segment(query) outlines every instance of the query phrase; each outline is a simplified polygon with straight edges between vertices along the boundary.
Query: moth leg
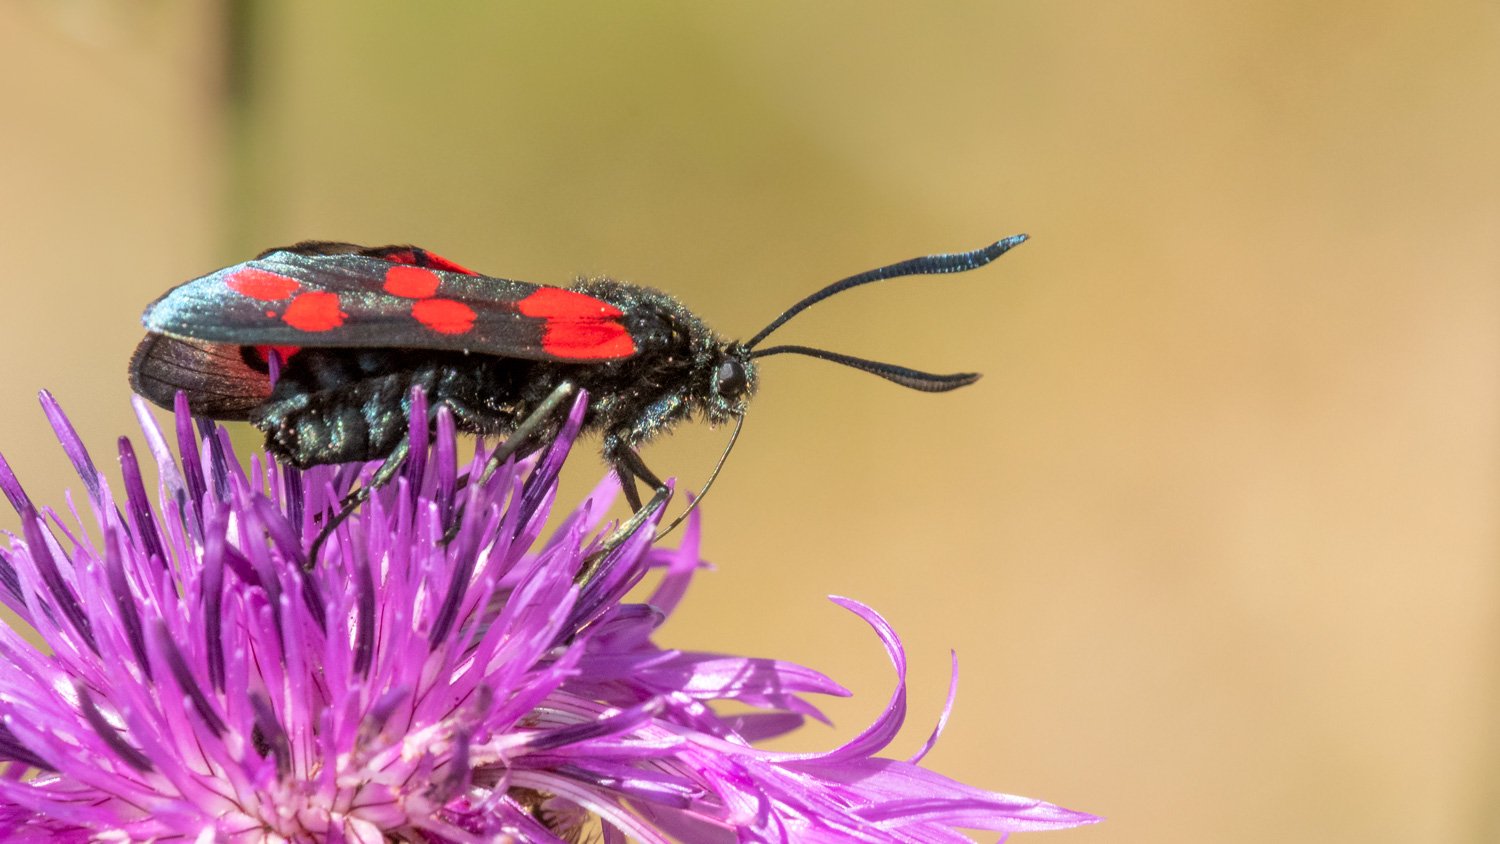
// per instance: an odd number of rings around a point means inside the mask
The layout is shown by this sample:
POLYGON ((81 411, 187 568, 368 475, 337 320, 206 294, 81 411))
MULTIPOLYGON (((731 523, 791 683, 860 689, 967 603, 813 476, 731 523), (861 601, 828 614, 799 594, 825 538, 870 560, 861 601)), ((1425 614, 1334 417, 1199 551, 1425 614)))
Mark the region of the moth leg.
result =
MULTIPOLYGON (((557 385, 547 397, 533 409, 488 458, 477 483, 483 485, 502 464, 517 453, 529 453, 532 449, 522 452, 532 438, 547 425, 558 410, 576 391, 576 385, 566 380, 557 385)), ((457 535, 461 521, 461 508, 441 540, 445 544, 451 542, 457 535)), ((467 484, 471 479, 466 476, 460 481, 459 489, 467 484)))
MULTIPOLYGON (((642 480, 653 489, 654 493, 660 494, 667 491, 667 485, 647 467, 638 453, 633 448, 625 447, 619 451, 619 461, 616 465, 617 472, 623 467, 634 477, 642 480)), ((632 507, 636 512, 642 509, 639 497, 633 488, 626 496, 632 500, 632 507)))
POLYGON ((336 529, 361 505, 368 500, 374 489, 378 488, 389 482, 397 473, 405 461, 410 451, 410 438, 402 440, 380 465, 370 480, 344 497, 337 512, 324 525, 310 547, 304 569, 311 571, 315 565, 321 548, 336 529))
POLYGON ((621 479, 626 496, 630 500, 634 511, 631 517, 624 522, 594 551, 585 560, 574 580, 581 586, 587 585, 596 575, 604 558, 635 534, 656 512, 664 507, 671 490, 649 469, 636 451, 627 445, 608 449, 614 456, 613 465, 617 474, 621 479), (637 476, 653 488, 653 496, 642 506, 634 483, 637 476))
POLYGON ((604 452, 607 461, 611 463, 621 483, 622 491, 634 512, 639 512, 643 506, 635 483, 637 478, 644 481, 656 492, 666 487, 646 466, 630 443, 643 442, 683 413, 683 402, 679 396, 669 396, 651 403, 639 415, 640 421, 625 428, 609 432, 605 437, 604 452))
POLYGON ((548 396, 532 410, 530 414, 515 428, 507 438, 489 457, 478 482, 484 484, 504 462, 522 450, 537 433, 547 425, 559 408, 573 396, 577 389, 571 381, 564 380, 556 386, 548 396))
POLYGON ((625 496, 633 512, 639 512, 642 508, 642 502, 637 485, 636 473, 622 461, 614 463, 613 468, 619 480, 622 492, 625 496))

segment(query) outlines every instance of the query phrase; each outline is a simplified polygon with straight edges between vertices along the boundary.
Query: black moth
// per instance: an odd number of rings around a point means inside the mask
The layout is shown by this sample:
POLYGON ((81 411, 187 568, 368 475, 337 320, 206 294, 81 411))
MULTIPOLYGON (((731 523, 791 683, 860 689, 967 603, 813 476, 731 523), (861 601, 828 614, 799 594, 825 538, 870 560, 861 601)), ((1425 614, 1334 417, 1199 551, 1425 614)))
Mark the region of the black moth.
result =
POLYGON ((984 266, 1027 238, 1019 234, 974 251, 916 258, 865 272, 834 283, 794 304, 748 341, 724 341, 676 299, 655 289, 602 278, 580 280, 566 289, 482 276, 420 248, 307 241, 275 250, 176 287, 148 307, 142 318, 148 332, 131 361, 131 384, 138 393, 169 409, 181 390, 193 414, 221 420, 247 420, 265 432, 268 452, 295 466, 385 459, 374 477, 325 528, 315 548, 372 488, 392 478, 407 453, 406 424, 413 387, 424 388, 432 411, 446 405, 462 432, 508 437, 491 458, 486 474, 512 455, 539 448, 561 424, 559 410, 579 388, 589 393, 584 430, 601 433, 603 456, 618 475, 635 515, 614 536, 624 538, 666 500, 668 488, 641 460, 636 448, 690 416, 739 424, 757 386, 757 359, 783 353, 806 355, 860 369, 913 389, 936 393, 972 384, 977 373, 933 374, 803 346, 759 347, 768 335, 812 304, 863 284, 903 276, 960 272, 984 266), (650 502, 641 502, 637 480, 654 490, 650 502))

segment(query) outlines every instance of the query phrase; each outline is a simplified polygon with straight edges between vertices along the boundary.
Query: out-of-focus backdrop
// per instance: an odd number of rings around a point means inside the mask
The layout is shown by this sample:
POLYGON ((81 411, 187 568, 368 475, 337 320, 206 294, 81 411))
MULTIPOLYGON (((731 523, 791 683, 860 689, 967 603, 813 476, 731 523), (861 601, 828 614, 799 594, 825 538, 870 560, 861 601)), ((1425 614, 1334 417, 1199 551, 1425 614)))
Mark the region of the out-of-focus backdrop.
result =
MULTIPOLYGON (((553 284, 599 272, 671 290, 724 333, 748 335, 798 296, 842 275, 913 255, 970 248, 1021 230, 1035 239, 981 272, 868 287, 806 313, 777 337, 938 371, 981 370, 986 378, 960 393, 929 397, 814 360, 771 359, 738 451, 706 506, 707 555, 716 562, 663 635, 668 643, 786 657, 829 671, 857 694, 829 706, 838 726, 804 730, 792 746, 827 747, 857 732, 885 702, 894 677, 870 631, 824 598, 835 592, 873 604, 902 632, 913 664, 910 731, 894 750, 914 751, 940 710, 952 647, 962 662, 958 708, 929 764, 964 780, 1109 816, 1107 825, 1047 836, 1062 842, 1489 841, 1500 839, 1500 477, 1500 8, 1489 2, 1203 2, 695 3, 117 2, 37 0, 0 6, 0 359, 5 360, 0 447, 36 497, 56 502, 73 480, 31 396, 51 388, 101 455, 133 424, 124 372, 144 305, 171 285, 271 246, 309 237, 415 242, 489 273, 553 284)), ((726 432, 694 428, 648 450, 650 463, 694 486, 705 475, 726 432)), ((582 460, 568 482, 581 493, 600 475, 582 460)))

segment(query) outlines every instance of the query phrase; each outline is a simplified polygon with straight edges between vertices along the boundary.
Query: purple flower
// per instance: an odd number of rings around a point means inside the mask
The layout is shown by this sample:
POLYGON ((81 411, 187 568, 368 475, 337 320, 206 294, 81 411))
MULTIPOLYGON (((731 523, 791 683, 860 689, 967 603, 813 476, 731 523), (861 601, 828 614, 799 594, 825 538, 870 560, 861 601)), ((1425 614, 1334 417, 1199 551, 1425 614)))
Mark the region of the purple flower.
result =
MULTIPOLYGON (((321 467, 301 473, 254 455, 243 470, 222 430, 178 412, 174 452, 141 403, 136 406, 161 485, 153 503, 132 443, 119 440, 124 500, 107 485, 55 401, 43 393, 43 406, 88 492, 88 506, 60 513, 34 505, 1 458, 0 488, 20 515, 22 530, 0 554, 0 599, 48 645, 44 653, 7 626, 0 635, 0 835, 21 840, 382 841, 567 841, 594 834, 616 841, 967 841, 954 829, 1044 830, 1093 822, 1095 818, 1039 801, 974 789, 904 761, 878 757, 905 718, 905 662, 899 639, 879 615, 851 599, 834 599, 873 627, 896 667, 896 691, 879 719, 846 745, 815 755, 768 752, 752 744, 821 716, 806 694, 848 694, 820 673, 781 661, 662 649, 651 640, 701 565, 695 520, 677 549, 653 548, 646 529, 605 556, 586 586, 573 581, 596 538, 613 486, 607 481, 546 540, 539 539, 585 404, 579 399, 562 434, 539 459, 505 467, 484 484, 462 484, 452 418, 439 411, 434 438, 332 538, 309 570, 304 555, 324 516, 369 466, 321 467), (650 569, 661 569, 660 583, 646 604, 622 601, 650 569), (715 713, 712 701, 735 701, 757 711, 732 717, 715 713)), ((426 405, 417 394, 412 412, 414 443, 429 442, 426 405)), ((464 469, 476 478, 484 449, 464 469)))

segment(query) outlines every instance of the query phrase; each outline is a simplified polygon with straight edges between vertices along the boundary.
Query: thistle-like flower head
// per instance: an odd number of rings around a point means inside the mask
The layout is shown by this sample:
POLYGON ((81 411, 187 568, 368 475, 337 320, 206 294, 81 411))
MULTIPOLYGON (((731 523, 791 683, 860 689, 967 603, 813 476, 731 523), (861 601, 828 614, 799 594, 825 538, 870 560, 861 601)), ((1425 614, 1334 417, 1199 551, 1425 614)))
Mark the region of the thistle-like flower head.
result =
POLYGON ((302 473, 255 455, 243 470, 222 430, 179 413, 171 447, 142 404, 136 405, 160 487, 151 495, 131 441, 118 442, 123 497, 106 483, 61 410, 45 393, 43 406, 88 492, 87 506, 63 514, 35 505, 1 458, 0 488, 20 515, 21 531, 0 554, 0 598, 47 646, 39 651, 17 630, 0 631, 0 837, 53 841, 557 842, 601 835, 605 841, 966 841, 953 829, 1042 830, 1091 822, 1095 818, 1039 801, 974 789, 907 762, 877 756, 900 728, 905 709, 904 658, 898 637, 875 612, 851 600, 834 599, 872 626, 896 665, 897 689, 880 719, 851 741, 826 753, 790 754, 756 749, 754 743, 821 716, 804 695, 846 693, 822 674, 784 662, 660 648, 652 639, 701 564, 696 520, 677 549, 653 548, 649 528, 609 552, 585 586, 575 583, 613 489, 606 482, 545 541, 539 538, 557 492, 556 478, 582 421, 583 399, 546 453, 476 483, 485 453, 460 468, 452 420, 439 411, 433 437, 422 397, 412 397, 412 455, 402 472, 343 525, 309 568, 305 549, 364 467, 320 467, 302 473), (662 575, 646 603, 627 603, 625 596, 653 568, 662 575), (756 711, 731 717, 715 713, 713 701, 734 701, 756 711))

